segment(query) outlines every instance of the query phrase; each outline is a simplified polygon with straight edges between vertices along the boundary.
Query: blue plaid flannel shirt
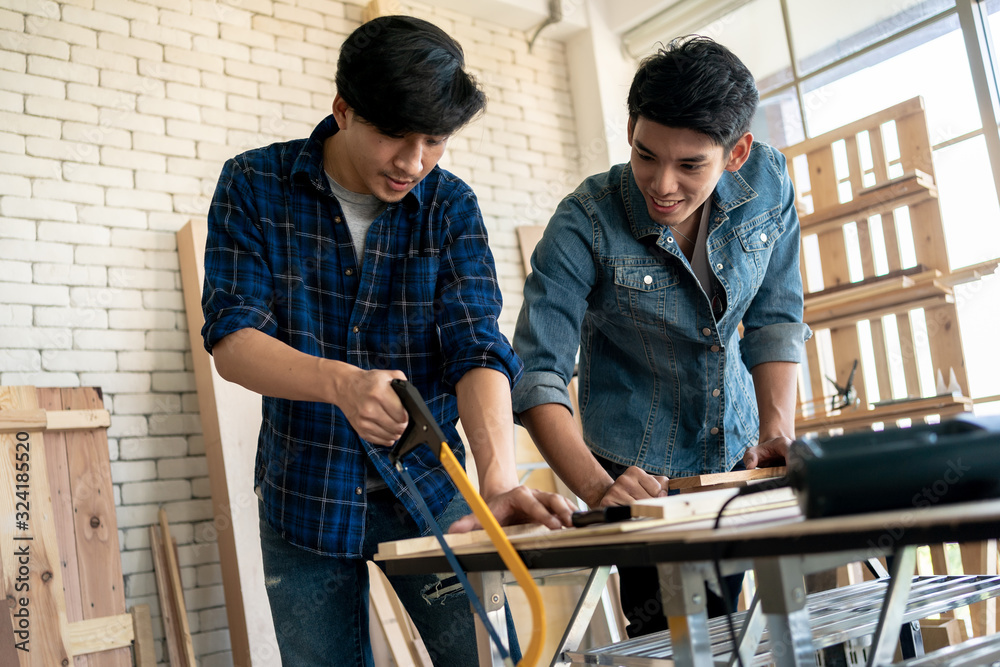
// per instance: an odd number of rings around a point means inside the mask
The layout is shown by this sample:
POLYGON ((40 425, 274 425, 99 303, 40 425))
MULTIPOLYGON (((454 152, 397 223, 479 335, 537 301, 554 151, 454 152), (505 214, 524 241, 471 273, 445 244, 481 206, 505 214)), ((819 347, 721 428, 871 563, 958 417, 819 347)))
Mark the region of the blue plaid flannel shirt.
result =
MULTIPOLYGON (((370 227, 360 267, 339 202, 331 192, 323 171, 323 142, 338 129, 331 115, 306 139, 274 144, 244 153, 225 163, 209 212, 202 305, 206 320, 202 333, 207 350, 229 333, 251 326, 309 355, 340 360, 365 369, 399 369, 418 387, 460 461, 464 462, 463 447, 455 427, 458 415, 454 386, 471 368, 486 367, 505 373, 513 385, 523 368, 497 323, 502 303, 487 235, 475 195, 465 183, 438 166, 399 203, 389 205, 370 227)), ((361 555, 366 507, 366 458, 370 459, 391 489, 425 530, 410 494, 388 461, 388 449, 361 440, 338 407, 328 404, 285 400, 264 396, 255 471, 268 523, 289 542, 313 552, 350 557, 361 555)), ((423 446, 408 456, 408 467, 433 514, 440 515, 456 490, 430 450, 423 446)))

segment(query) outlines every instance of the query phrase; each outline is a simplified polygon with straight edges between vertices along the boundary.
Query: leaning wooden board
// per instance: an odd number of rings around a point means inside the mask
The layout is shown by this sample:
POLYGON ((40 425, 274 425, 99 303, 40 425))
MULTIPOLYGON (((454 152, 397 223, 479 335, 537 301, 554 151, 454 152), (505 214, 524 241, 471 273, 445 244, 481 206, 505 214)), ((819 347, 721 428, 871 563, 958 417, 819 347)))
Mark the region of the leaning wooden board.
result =
POLYGON ((73 664, 77 667, 127 667, 132 665, 133 618, 125 613, 124 589, 106 433, 109 419, 99 388, 37 389, 33 387, 0 387, 0 439, 5 457, 0 466, 0 507, 6 520, 0 528, 0 552, 3 556, 3 583, 5 594, 16 602, 10 609, 15 642, 27 638, 29 651, 18 651, 20 667, 73 664), (27 607, 27 619, 20 615, 27 607))

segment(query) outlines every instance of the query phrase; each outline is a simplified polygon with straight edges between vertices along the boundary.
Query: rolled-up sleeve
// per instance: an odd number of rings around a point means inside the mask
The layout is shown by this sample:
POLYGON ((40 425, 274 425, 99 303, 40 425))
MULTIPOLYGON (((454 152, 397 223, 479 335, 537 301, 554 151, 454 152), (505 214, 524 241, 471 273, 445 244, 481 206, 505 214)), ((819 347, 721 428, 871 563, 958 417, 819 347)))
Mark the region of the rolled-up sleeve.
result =
POLYGON ((445 216, 446 238, 442 245, 435 299, 442 312, 437 318, 441 340, 441 348, 445 358, 442 374, 443 381, 453 387, 472 368, 490 368, 506 374, 512 386, 520 379, 523 368, 520 360, 499 328, 498 320, 502 307, 502 299, 486 229, 476 198, 470 190, 449 203, 445 216))
POLYGON ((234 158, 226 162, 219 180, 208 215, 208 230, 205 254, 205 278, 203 287, 202 304, 205 320, 202 332, 205 347, 210 353, 216 343, 231 333, 244 328, 254 328, 273 336, 277 333, 277 323, 271 308, 274 293, 271 272, 263 256, 264 240, 251 186, 244 171, 234 158))
POLYGON ((800 269, 800 226, 794 203, 794 191, 783 155, 775 149, 767 147, 771 154, 772 163, 781 186, 780 234, 770 255, 767 270, 758 292, 743 318, 744 334, 740 347, 742 358, 748 369, 766 362, 780 361, 800 363, 804 358, 805 343, 812 335, 810 328, 802 321, 804 297, 800 269))

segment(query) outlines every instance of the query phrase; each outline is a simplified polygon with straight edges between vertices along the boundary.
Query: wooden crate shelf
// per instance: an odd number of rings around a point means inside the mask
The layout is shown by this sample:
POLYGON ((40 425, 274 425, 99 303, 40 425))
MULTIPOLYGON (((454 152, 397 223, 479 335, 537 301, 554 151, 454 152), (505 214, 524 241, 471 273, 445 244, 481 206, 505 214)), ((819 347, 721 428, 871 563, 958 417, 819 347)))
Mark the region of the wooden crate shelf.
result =
POLYGON ((807 344, 807 385, 800 394, 801 406, 812 404, 820 413, 797 422, 797 429, 864 428, 881 421, 965 411, 972 404, 962 396, 944 406, 934 399, 917 400, 875 409, 866 396, 869 386, 881 396, 922 396, 921 376, 955 377, 962 395, 969 393, 953 286, 976 279, 997 268, 991 261, 952 274, 949 268, 923 102, 915 98, 783 150, 790 163, 801 211, 810 199, 812 212, 801 217, 803 279, 820 277, 826 289, 805 294, 804 320, 817 334, 807 344), (853 380, 861 410, 830 411, 829 401, 819 400, 834 392, 826 377, 844 385, 856 361, 862 361, 853 380), (860 258, 861 281, 856 278, 858 266, 848 260, 860 258), (806 246, 814 243, 819 253, 806 253, 806 246), (894 315, 894 326, 887 326, 884 318, 894 315), (856 224, 856 233, 844 229, 848 223, 856 224), (901 357, 903 373, 894 372, 901 357), (873 365, 863 351, 873 352, 873 365), (929 358, 932 368, 919 368, 929 358), (888 340, 892 329, 899 340, 888 340), (849 201, 841 201, 849 187, 849 201), (928 335, 914 335, 923 328, 928 335), (887 143, 895 135, 895 146, 887 143))

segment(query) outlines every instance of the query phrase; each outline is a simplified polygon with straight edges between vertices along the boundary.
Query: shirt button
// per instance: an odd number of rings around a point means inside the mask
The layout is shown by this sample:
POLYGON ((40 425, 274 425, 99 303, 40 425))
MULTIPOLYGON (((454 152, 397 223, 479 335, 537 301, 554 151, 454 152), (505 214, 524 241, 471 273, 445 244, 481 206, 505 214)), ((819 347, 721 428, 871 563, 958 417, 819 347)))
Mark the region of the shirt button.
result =
POLYGON ((348 276, 354 275, 353 274, 353 269, 351 268, 349 268, 345 270, 345 274, 348 276))
POLYGON ((646 275, 643 279, 644 284, 648 285, 652 284, 653 280, 651 276, 650 275, 646 275))
POLYGON ((717 345, 712 345, 710 349, 711 349, 712 352, 718 352, 720 351, 720 347, 717 345))
POLYGON ((674 239, 671 235, 671 237, 668 237, 667 240, 668 243, 674 243, 674 239))
POLYGON ((710 429, 710 434, 715 435, 716 435, 719 433, 719 429, 716 427, 714 427, 710 429))
POLYGON ((354 326, 352 329, 353 333, 359 333, 360 329, 358 326, 354 326))
POLYGON ((718 263, 716 266, 716 269, 721 271, 724 267, 722 263, 718 263))
POLYGON ((768 237, 766 233, 761 233, 760 235, 760 239, 762 242, 766 242, 768 237))
POLYGON ((718 397, 720 394, 721 393, 719 389, 714 389, 712 392, 712 396, 714 397, 718 397))
POLYGON ((356 487, 355 492, 356 495, 362 495, 363 491, 361 487, 356 487))
POLYGON ((702 331, 703 335, 708 336, 712 334, 712 330, 711 329, 706 327, 702 329, 702 331))
POLYGON ((343 221, 342 220, 341 216, 335 216, 333 220, 335 224, 339 224, 343 221))

